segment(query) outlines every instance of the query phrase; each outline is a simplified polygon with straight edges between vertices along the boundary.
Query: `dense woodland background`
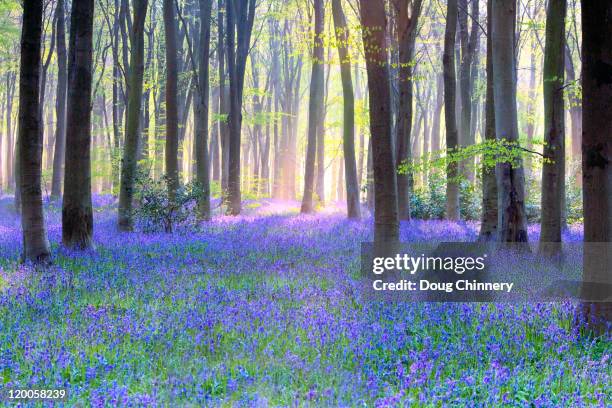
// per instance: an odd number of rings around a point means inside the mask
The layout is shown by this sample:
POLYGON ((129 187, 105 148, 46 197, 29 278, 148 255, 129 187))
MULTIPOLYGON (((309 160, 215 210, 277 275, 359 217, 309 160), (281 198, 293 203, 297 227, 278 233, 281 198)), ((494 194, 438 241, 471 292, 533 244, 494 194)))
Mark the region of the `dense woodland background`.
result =
MULTIPOLYGON (((527 242, 527 224, 541 223, 540 250, 555 254, 567 223, 585 222, 585 241, 610 242, 610 153, 611 6, 605 2, 568 0, 336 0, 290 1, 260 0, 104 0, 75 2, 26 0, 1 2, 0 99, 0 184, 5 193, 15 193, 15 208, 23 213, 24 258, 40 262, 50 258, 42 210, 43 200, 62 199, 63 244, 82 249, 92 246, 92 192, 118 196, 118 225, 121 230, 132 230, 142 188, 163 179, 167 202, 178 206, 186 185, 197 191, 197 214, 204 222, 217 212, 240 215, 243 201, 269 197, 301 201, 301 211, 306 214, 335 203, 345 205, 349 219, 374 211, 375 241, 398 240, 399 220, 433 218, 482 220, 479 240, 527 242)), ((606 279, 599 271, 590 276, 606 279)))

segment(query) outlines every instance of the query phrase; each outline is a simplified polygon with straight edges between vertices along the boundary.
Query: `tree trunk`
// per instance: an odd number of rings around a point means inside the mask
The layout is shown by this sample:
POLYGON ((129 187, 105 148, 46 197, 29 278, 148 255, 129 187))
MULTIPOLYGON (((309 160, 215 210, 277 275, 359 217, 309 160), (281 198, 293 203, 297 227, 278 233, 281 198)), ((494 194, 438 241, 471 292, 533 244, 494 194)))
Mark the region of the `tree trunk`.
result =
POLYGON ((19 89, 19 124, 18 128, 19 178, 19 183, 21 190, 21 203, 22 215, 21 219, 23 235, 23 260, 38 263, 47 263, 51 259, 44 218, 41 184, 42 146, 41 119, 39 115, 40 90, 41 48, 43 9, 42 0, 23 0, 23 18, 21 40, 19 89))
POLYGON ((372 138, 372 156, 374 179, 375 222, 374 233, 374 242, 388 242, 399 241, 399 229, 396 182, 396 176, 392 143, 390 82, 386 38, 387 24, 383 0, 360 0, 361 7, 360 11, 367 72, 370 101, 370 126, 372 138))
POLYGON ((323 0, 314 0, 314 12, 315 26, 313 42, 312 68, 310 88, 310 95, 308 119, 308 129, 307 148, 305 162, 304 191, 301 208, 301 213, 310 213, 314 211, 313 201, 317 134, 319 123, 321 119, 319 115, 321 111, 320 107, 323 103, 324 81, 324 57, 323 38, 322 38, 324 27, 324 5, 323 0))
POLYGON ((225 20, 223 13, 225 10, 225 0, 218 0, 218 16, 217 20, 218 30, 218 55, 219 63, 218 67, 219 73, 219 113, 223 118, 219 123, 219 135, 221 150, 221 179, 222 197, 225 202, 227 197, 228 185, 229 161, 229 135, 228 120, 229 108, 228 104, 229 94, 229 90, 226 81, 226 73, 225 30, 225 20))
POLYGON ((65 153, 66 139, 66 106, 67 84, 67 72, 66 68, 67 62, 65 35, 65 19, 64 0, 58 0, 56 11, 57 15, 57 26, 56 33, 58 68, 58 75, 56 95, 56 115, 57 119, 56 126, 54 155, 53 158, 53 166, 51 196, 52 199, 57 199, 61 196, 65 153))
MULTIPOLYGON (((610 19, 612 15, 612 3, 598 0, 582 0, 582 11, 583 32, 582 39, 583 75, 582 82, 583 102, 582 167, 583 171, 584 233, 583 282, 612 285, 612 252, 611 248, 612 234, 612 76, 612 25, 610 19)), ((590 303, 585 302, 582 306, 583 323, 595 333, 604 333, 609 330, 612 319, 612 302, 590 303)))
MULTIPOLYGON (((482 211, 482 220, 478 241, 495 241, 498 237, 498 206, 497 183, 495 169, 490 162, 495 157, 488 157, 486 151, 482 167, 483 198, 482 211)), ((486 85, 485 120, 485 141, 492 142, 496 140, 495 125, 495 119, 493 81, 492 40, 491 32, 492 20, 492 1, 488 0, 487 5, 487 44, 486 76, 487 80, 486 85)))
POLYGON ((556 254, 560 248, 562 225, 562 204, 564 203, 565 189, 565 120, 563 87, 564 83, 565 18, 567 5, 565 0, 549 0, 547 15, 543 74, 544 114, 544 132, 545 143, 543 152, 546 159, 543 164, 542 171, 541 221, 540 250, 547 254, 556 254))
POLYGON ((441 144, 440 131, 441 125, 440 120, 441 116, 441 112, 444 105, 444 76, 441 72, 441 74, 436 75, 436 98, 433 115, 432 121, 431 140, 431 150, 433 154, 441 149, 441 144))
MULTIPOLYGON (((446 139, 447 155, 454 153, 458 145, 458 135, 456 121, 456 89, 455 56, 454 52, 455 48, 455 38, 457 23, 457 0, 448 0, 447 5, 447 17, 445 34, 443 60, 444 74, 445 126, 446 124, 446 139)), ((458 220, 460 216, 459 198, 458 165, 456 161, 448 161, 447 166, 446 205, 446 218, 449 220, 458 220)))
MULTIPOLYGON (((516 16, 516 0, 493 0, 492 11, 493 71, 496 134, 497 140, 504 140, 514 144, 518 142, 518 130, 516 100, 515 26, 516 16)), ((498 225, 501 242, 527 242, 528 238, 525 211, 524 173, 521 158, 518 163, 501 163, 497 165, 497 172, 499 208, 498 225)))
POLYGON ((179 141, 178 136, 178 76, 177 37, 175 17, 175 5, 174 0, 164 0, 163 5, 164 25, 166 41, 166 136, 165 158, 166 168, 166 174, 168 185, 168 192, 170 200, 174 202, 179 184, 179 179, 178 156, 179 151, 178 146, 179 141))
POLYGON ((571 124, 571 158, 573 163, 577 164, 575 176, 577 186, 582 186, 581 155, 582 127, 582 101, 577 89, 574 85, 577 79, 574 65, 570 48, 566 43, 565 54, 565 63, 567 78, 566 82, 571 85, 568 92, 568 99, 571 124))
POLYGON ((342 8, 340 0, 332 0, 332 9, 338 47, 338 51, 341 64, 341 71, 344 105, 344 117, 343 142, 345 167, 347 210, 348 218, 357 219, 361 217, 359 198, 359 183, 357 177, 357 173, 355 151, 355 101, 352 81, 351 68, 351 61, 348 48, 349 34, 347 22, 342 8))
POLYGON ((141 128, 140 123, 142 104, 144 65, 144 27, 147 9, 147 0, 136 0, 134 6, 133 30, 131 34, 132 42, 129 73, 128 99, 125 142, 121 170, 118 218, 119 230, 128 231, 133 230, 132 204, 134 199, 137 164, 137 153, 139 149, 141 128))
POLYGON ((198 215, 203 220, 210 220, 211 216, 210 195, 209 165, 208 144, 208 136, 209 124, 208 120, 209 110, 209 67, 211 12, 212 7, 211 0, 200 0, 200 30, 199 49, 198 96, 198 100, 196 106, 196 114, 194 120, 195 131, 196 173, 196 180, 201 190, 201 195, 198 199, 198 215))
MULTIPOLYGON (((397 148, 396 161, 396 166, 406 163, 411 162, 411 138, 413 94, 413 58, 419 17, 422 9, 422 0, 392 0, 397 17, 396 37, 399 48, 399 99, 398 116, 396 130, 396 144, 397 148)), ((410 192, 413 176, 410 171, 406 173, 397 175, 398 210, 400 220, 410 220, 410 192)))
MULTIPOLYGON (((477 49, 476 46, 478 41, 479 33, 478 21, 479 17, 479 4, 478 0, 471 0, 472 6, 470 15, 468 8, 468 0, 460 0, 460 6, 458 12, 459 32, 461 56, 461 60, 459 64, 460 98, 460 127, 459 138, 462 148, 475 144, 474 134, 471 131, 471 119, 472 91, 473 85, 471 80, 472 70, 477 49), (468 32, 468 14, 472 23, 471 28, 471 32, 468 32)), ((473 182, 475 177, 474 166, 475 164, 473 156, 462 162, 463 173, 470 182, 473 182)))
POLYGON ((226 15, 226 38, 229 76, 230 80, 229 142, 228 206, 229 215, 240 215, 241 209, 240 158, 242 114, 242 100, 247 56, 248 57, 255 12, 256 0, 251 0, 240 2, 236 0, 227 0, 226 15))
POLYGON ((93 217, 91 191, 91 147, 92 77, 93 31, 94 0, 84 0, 72 2, 69 49, 67 117, 65 175, 64 182, 64 194, 62 210, 62 239, 65 246, 77 249, 87 249, 93 247, 93 217))

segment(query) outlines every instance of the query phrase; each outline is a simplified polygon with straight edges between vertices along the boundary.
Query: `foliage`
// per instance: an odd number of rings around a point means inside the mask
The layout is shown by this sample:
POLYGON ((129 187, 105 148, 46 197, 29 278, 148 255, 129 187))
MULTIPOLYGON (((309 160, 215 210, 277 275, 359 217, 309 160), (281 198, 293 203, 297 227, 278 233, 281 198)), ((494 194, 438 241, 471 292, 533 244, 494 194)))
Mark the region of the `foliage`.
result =
POLYGON ((141 172, 136 179, 136 205, 134 212, 136 223, 143 232, 155 232, 159 231, 172 232, 175 227, 194 227, 197 223, 197 202, 203 193, 201 187, 195 182, 180 185, 177 190, 175 199, 171 200, 168 193, 168 186, 169 180, 166 176, 158 181, 141 172))
MULTIPOLYGON (((503 139, 498 140, 486 140, 482 142, 468 146, 449 149, 445 152, 439 152, 429 153, 415 160, 409 161, 403 161, 398 167, 398 174, 415 173, 426 171, 429 168, 444 170, 449 163, 465 164, 466 160, 471 158, 480 157, 480 164, 489 168, 501 163, 508 163, 515 167, 521 165, 524 155, 528 154, 540 157, 543 162, 548 160, 538 153, 527 149, 521 146, 520 142, 510 141, 503 139)), ((457 182, 462 182, 462 176, 458 176, 457 182)))
MULTIPOLYGON (((444 219, 446 208, 446 178, 438 172, 432 172, 428 178, 428 185, 425 187, 419 187, 415 189, 411 195, 411 215, 413 219, 432 220, 439 220, 444 219)), ((481 212, 482 198, 479 185, 463 180, 460 184, 460 208, 461 218, 465 220, 479 220, 481 212)))

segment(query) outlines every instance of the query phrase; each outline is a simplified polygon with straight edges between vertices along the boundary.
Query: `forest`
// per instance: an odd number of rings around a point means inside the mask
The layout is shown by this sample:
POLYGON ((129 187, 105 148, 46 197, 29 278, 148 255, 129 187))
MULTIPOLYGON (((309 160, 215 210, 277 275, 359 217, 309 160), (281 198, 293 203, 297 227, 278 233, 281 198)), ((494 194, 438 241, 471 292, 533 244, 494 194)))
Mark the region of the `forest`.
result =
POLYGON ((612 405, 612 37, 612 0, 0 0, 0 406, 37 406, 53 402, 68 406, 373 406, 568 407, 612 405), (465 273, 463 288, 504 288, 508 293, 551 283, 564 292, 562 298, 509 301, 468 293, 466 298, 406 294, 403 302, 374 297, 368 291, 368 251, 394 252, 401 245, 431 247, 439 254, 448 242, 461 259, 485 248, 498 254, 486 261, 507 280, 484 283, 465 273))

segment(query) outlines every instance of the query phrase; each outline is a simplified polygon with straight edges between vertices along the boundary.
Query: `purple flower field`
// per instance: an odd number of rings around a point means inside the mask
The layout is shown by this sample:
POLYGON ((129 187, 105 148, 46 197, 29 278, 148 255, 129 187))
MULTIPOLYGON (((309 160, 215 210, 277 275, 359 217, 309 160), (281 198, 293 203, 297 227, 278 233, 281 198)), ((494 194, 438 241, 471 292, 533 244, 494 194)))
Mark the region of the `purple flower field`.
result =
MULTIPOLYGON (((247 213, 239 217, 216 216, 212 222, 194 230, 150 234, 117 232, 115 203, 108 197, 95 197, 95 253, 77 254, 60 247, 61 215, 57 208, 47 208, 47 223, 55 264, 47 271, 34 271, 19 264, 21 237, 19 218, 10 211, 10 197, 0 198, 0 388, 68 388, 67 406, 105 407, 124 406, 456 406, 558 407, 612 405, 612 348, 609 339, 585 339, 573 326, 573 304, 520 304, 384 303, 361 298, 355 277, 359 270, 359 244, 372 238, 371 218, 358 223, 347 221, 343 213, 327 210, 315 216, 301 216, 288 204, 269 201, 246 204, 247 213)), ((401 238, 405 241, 468 241, 477 238, 478 224, 437 221, 415 221, 401 225, 401 238)), ((573 226, 564 238, 569 241, 582 240, 581 229, 573 226)), ((538 228, 530 228, 530 239, 537 240, 538 228)))

